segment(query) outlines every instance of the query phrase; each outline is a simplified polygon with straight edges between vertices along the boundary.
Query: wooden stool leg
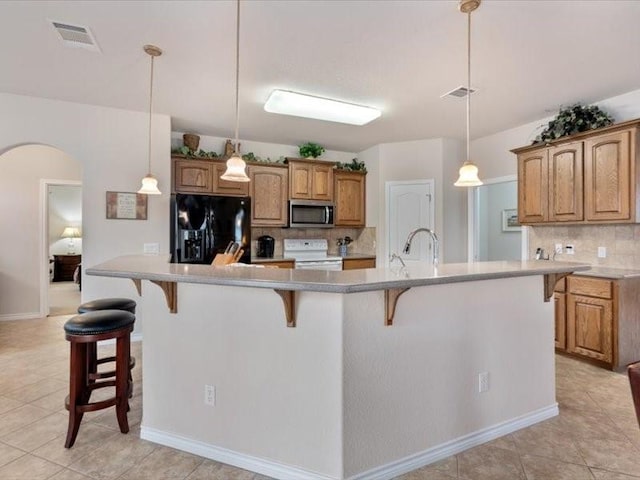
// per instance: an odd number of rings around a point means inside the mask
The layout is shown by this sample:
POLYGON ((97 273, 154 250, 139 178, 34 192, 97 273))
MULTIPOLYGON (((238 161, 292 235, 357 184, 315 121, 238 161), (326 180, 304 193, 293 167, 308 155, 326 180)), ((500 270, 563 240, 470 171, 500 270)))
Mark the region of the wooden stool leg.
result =
POLYGON ((68 430, 64 448, 71 448, 75 441, 83 415, 78 406, 83 403, 83 398, 86 394, 87 370, 87 351, 86 344, 71 341, 70 364, 70 383, 69 406, 69 415, 68 430))
POLYGON ((128 433, 129 429, 127 414, 129 408, 129 404, 128 400, 129 396, 129 368, 130 346, 130 339, 128 334, 117 339, 116 344, 116 395, 117 399, 116 410, 119 427, 122 433, 128 433))

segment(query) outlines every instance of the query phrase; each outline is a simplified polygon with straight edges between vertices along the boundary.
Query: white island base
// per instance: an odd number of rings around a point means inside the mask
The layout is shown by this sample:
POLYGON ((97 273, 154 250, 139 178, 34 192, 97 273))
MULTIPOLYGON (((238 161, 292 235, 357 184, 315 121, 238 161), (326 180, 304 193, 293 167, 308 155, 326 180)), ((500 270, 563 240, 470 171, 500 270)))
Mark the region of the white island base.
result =
POLYGON ((542 275, 535 275, 413 287, 399 298, 392 326, 385 326, 384 290, 349 294, 296 291, 297 328, 286 328, 281 298, 270 288, 261 288, 178 283, 178 314, 168 313, 163 291, 145 281, 139 307, 145 313, 143 350, 144 384, 142 438, 280 479, 388 479, 558 414, 555 396, 553 303, 544 303, 542 275), (204 405, 205 385, 215 385, 215 406, 204 405), (488 371, 489 391, 479 394, 479 373, 488 371))

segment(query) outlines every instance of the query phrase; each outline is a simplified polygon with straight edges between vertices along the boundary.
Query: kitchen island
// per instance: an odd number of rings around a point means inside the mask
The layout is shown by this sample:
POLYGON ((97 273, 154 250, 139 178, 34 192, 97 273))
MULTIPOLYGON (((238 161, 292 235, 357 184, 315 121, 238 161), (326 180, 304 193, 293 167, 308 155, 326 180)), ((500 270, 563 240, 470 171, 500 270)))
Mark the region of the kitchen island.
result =
POLYGON ((588 269, 587 265, 552 262, 498 262, 451 264, 404 269, 379 268, 341 272, 170 264, 161 256, 120 257, 89 269, 86 274, 133 279, 144 295, 139 299, 139 315, 144 322, 142 438, 282 479, 340 479, 391 478, 470 447, 556 415, 552 304, 547 302, 556 279, 568 273, 588 269), (205 385, 215 386, 215 405, 205 405, 205 385), (488 391, 478 393, 479 375, 487 373, 488 391))

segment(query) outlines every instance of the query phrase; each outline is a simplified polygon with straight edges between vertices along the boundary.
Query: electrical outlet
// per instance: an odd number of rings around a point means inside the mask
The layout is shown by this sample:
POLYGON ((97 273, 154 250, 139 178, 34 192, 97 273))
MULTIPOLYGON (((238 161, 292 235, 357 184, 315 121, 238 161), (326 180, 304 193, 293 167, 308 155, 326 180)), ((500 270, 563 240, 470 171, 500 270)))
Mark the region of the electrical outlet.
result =
POLYGON ((204 396, 204 401, 205 405, 211 406, 215 406, 215 386, 211 385, 205 385, 204 396))
POLYGON ((563 251, 563 247, 561 243, 556 243, 555 246, 555 253, 558 254, 562 254, 563 251))
POLYGON ((606 258, 606 247, 603 246, 599 246, 598 249, 597 254, 598 258, 606 258))
POLYGON ((489 389, 489 373, 487 372, 481 372, 478 376, 478 389, 479 393, 483 393, 488 391, 489 389))
POLYGON ((159 254, 159 244, 157 243, 144 243, 143 248, 144 255, 145 254, 159 254))
POLYGON ((574 246, 570 244, 569 244, 565 246, 565 253, 568 255, 572 255, 575 253, 574 248, 574 246))

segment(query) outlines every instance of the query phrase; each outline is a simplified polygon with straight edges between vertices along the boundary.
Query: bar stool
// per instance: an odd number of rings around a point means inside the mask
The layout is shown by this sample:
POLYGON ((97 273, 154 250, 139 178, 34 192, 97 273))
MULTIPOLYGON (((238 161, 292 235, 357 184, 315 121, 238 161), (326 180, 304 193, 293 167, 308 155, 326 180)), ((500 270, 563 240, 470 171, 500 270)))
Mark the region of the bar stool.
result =
MULTIPOLYGON (((135 301, 127 298, 108 298, 98 299, 83 303, 78 307, 77 312, 81 314, 89 312, 105 310, 120 310, 127 311, 135 315, 137 305, 135 301)), ((114 356, 97 359, 97 343, 92 343, 87 346, 87 361, 89 374, 97 374, 98 365, 116 361, 114 356)), ((131 375, 131 371, 135 366, 135 357, 130 357, 129 366, 129 398, 133 397, 133 380, 131 375)), ((99 378, 107 378, 115 376, 115 371, 101 373, 99 378)), ((93 383, 94 379, 89 382, 93 383)))
POLYGON ((122 433, 128 433, 129 429, 127 415, 131 382, 129 381, 130 337, 136 316, 124 310, 102 310, 75 315, 64 324, 65 336, 70 343, 70 393, 65 402, 65 406, 69 412, 69 421, 65 447, 70 448, 74 444, 84 413, 115 406, 119 426, 122 433), (107 378, 89 370, 88 354, 90 350, 95 351, 97 341, 116 339, 115 374, 107 378), (115 396, 102 401, 90 402, 91 393, 95 390, 107 387, 115 387, 115 396))

